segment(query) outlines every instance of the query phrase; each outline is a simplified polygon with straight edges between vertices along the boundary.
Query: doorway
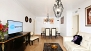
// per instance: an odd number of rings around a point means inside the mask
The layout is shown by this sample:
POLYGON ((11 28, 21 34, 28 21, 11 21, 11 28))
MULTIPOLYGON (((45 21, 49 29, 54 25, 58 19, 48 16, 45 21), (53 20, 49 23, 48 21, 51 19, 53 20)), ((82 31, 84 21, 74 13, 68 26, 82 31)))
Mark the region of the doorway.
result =
POLYGON ((73 24, 72 31, 72 35, 76 35, 79 31, 79 15, 75 15, 74 17, 73 15, 73 21, 72 19, 73 24))

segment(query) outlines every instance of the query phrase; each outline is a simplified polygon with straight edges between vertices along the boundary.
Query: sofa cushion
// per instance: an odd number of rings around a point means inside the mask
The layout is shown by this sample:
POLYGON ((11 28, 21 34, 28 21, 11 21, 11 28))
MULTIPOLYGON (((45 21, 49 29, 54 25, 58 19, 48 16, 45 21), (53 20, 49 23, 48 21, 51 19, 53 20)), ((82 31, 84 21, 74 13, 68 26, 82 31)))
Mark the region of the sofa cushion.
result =
POLYGON ((79 35, 80 35, 84 38, 82 39, 88 41, 91 40, 91 33, 80 32, 79 35))
POLYGON ((71 46, 76 47, 80 45, 74 44, 74 42, 72 42, 66 41, 65 43, 64 41, 64 46, 68 51, 70 47, 71 46))
POLYGON ((86 47, 88 50, 90 46, 90 42, 89 42, 85 40, 84 39, 81 43, 81 46, 86 47))
POLYGON ((70 45, 70 47, 68 51, 88 51, 85 47, 78 45, 79 46, 74 46, 70 45))
POLYGON ((78 36, 76 35, 74 35, 73 38, 72 42, 75 42, 77 40, 78 36))
POLYGON ((84 47, 73 43, 74 42, 64 42, 64 44, 65 48, 69 51, 79 51, 83 50, 84 51, 88 49, 84 47))
POLYGON ((68 50, 70 48, 69 45, 73 45, 75 43, 67 41, 65 42, 64 43, 64 47, 68 50))
POLYGON ((82 40, 82 36, 78 35, 74 35, 73 38, 72 42, 74 42, 76 44, 80 45, 80 44, 82 40))

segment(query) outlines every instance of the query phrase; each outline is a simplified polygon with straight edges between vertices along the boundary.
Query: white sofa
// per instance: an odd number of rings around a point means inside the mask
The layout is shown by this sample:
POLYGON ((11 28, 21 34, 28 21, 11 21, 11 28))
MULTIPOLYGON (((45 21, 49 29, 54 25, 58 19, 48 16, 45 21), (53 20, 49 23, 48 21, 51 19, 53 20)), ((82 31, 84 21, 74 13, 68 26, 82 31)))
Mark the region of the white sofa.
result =
POLYGON ((71 42, 73 38, 74 37, 63 37, 63 44, 67 51, 91 51, 91 34, 89 33, 81 32, 77 33, 83 37, 82 41, 80 45, 75 44, 72 42, 71 42))

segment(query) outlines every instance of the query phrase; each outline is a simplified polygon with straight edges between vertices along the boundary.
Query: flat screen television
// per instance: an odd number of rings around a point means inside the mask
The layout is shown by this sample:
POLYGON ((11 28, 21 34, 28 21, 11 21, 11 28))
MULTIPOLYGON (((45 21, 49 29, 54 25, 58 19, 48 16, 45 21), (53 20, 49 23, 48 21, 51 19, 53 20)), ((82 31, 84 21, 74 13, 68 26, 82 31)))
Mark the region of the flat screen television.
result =
POLYGON ((8 26, 8 34, 12 34, 16 33, 23 32, 23 22, 11 20, 7 20, 8 26))

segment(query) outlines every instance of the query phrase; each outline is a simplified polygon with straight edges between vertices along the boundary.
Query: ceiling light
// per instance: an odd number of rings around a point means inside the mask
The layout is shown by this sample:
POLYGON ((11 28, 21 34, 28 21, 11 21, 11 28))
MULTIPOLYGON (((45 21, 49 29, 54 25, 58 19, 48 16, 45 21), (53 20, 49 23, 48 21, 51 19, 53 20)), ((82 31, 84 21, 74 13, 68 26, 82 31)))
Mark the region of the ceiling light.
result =
POLYGON ((56 17, 61 17, 63 10, 64 9, 62 4, 61 0, 56 0, 57 3, 55 5, 54 3, 53 10, 56 17))
POLYGON ((46 21, 49 22, 50 22, 49 15, 47 12, 47 16, 46 21))

